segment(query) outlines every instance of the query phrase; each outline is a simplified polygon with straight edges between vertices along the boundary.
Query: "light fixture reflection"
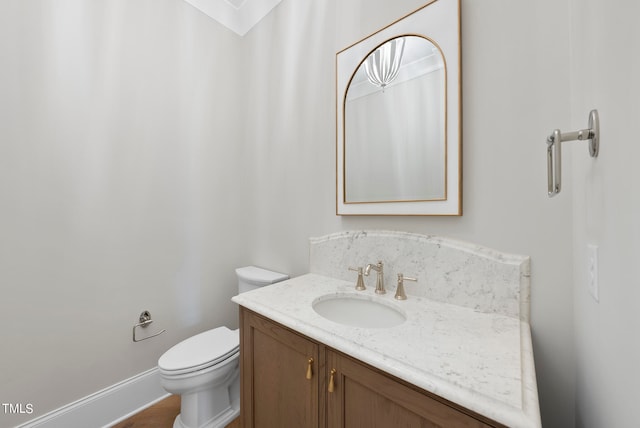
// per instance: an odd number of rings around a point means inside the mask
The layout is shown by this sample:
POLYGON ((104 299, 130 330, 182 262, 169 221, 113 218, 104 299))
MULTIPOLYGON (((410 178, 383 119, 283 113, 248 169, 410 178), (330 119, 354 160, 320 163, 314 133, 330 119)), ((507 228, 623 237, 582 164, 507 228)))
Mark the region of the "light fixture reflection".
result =
POLYGON ((370 83, 383 89, 397 77, 402 59, 404 49, 405 41, 404 37, 400 37, 389 41, 378 48, 366 58, 364 65, 367 77, 370 83))

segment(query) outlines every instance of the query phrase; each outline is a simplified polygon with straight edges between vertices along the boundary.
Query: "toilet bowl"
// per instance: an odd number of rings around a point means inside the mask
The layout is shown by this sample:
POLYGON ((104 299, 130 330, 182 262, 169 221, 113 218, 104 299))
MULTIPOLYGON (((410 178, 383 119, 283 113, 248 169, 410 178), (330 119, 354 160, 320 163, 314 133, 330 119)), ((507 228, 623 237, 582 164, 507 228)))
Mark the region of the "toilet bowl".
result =
MULTIPOLYGON (((177 344, 164 353, 158 361, 158 365, 162 386, 168 392, 181 395, 181 411, 174 421, 173 428, 223 428, 240 414, 239 331, 222 326, 193 336, 177 344)), ((287 279, 287 275, 251 266, 236 269, 239 292, 244 292, 287 279)))
POLYGON ((226 327, 219 327, 189 338, 172 347, 160 357, 158 364, 162 387, 169 392, 181 395, 181 412, 174 421, 174 428, 205 428, 223 427, 239 415, 239 397, 235 391, 239 391, 239 341, 238 330, 231 330, 226 327))

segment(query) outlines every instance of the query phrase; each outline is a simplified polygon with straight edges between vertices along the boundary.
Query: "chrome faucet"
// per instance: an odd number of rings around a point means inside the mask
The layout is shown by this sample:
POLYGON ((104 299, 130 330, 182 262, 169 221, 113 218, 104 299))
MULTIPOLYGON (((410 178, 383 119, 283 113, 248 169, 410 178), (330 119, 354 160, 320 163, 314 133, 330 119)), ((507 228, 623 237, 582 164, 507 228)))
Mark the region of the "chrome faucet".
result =
POLYGON ((384 278, 383 265, 382 261, 378 261, 378 263, 374 265, 375 264, 367 264, 364 271, 364 276, 368 276, 371 269, 375 270, 377 273, 375 293, 378 294, 385 294, 386 292, 384 285, 384 278))

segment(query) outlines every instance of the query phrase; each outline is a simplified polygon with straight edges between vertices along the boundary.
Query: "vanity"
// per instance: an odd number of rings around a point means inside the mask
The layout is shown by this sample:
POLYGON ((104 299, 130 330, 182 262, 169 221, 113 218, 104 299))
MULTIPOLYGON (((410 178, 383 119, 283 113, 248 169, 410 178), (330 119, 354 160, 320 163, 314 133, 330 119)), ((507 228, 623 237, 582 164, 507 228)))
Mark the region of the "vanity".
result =
POLYGON ((310 240, 310 273, 234 297, 233 301, 240 305, 241 343, 241 395, 242 423, 244 427, 353 427, 437 426, 454 427, 541 427, 529 322, 529 257, 501 253, 476 245, 433 236, 387 231, 358 231, 338 233, 310 240), (383 261, 382 277, 386 294, 375 293, 376 272, 370 270, 365 290, 356 290, 357 274, 348 267, 360 267, 383 261), (404 283, 408 300, 395 300, 399 273, 418 280, 404 283))
MULTIPOLYGON (((530 327, 530 259, 524 256, 503 253, 477 245, 439 237, 391 231, 355 231, 310 239, 309 273, 232 298, 240 307, 241 387, 241 418, 243 427, 381 427, 541 427, 530 327)), ((460 0, 430 0, 425 6, 336 53, 336 215, 462 215, 460 0)))

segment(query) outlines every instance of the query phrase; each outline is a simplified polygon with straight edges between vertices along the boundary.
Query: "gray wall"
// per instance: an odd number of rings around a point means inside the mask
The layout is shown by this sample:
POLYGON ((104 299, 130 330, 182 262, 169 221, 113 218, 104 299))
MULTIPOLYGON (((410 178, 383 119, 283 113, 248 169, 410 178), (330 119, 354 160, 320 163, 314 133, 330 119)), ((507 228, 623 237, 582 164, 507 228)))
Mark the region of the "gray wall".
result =
POLYGON ((0 414, 0 426, 7 427, 66 404, 155 366, 162 352, 189 335, 220 324, 236 324, 236 308, 228 302, 236 289, 233 267, 245 262, 247 239, 239 213, 246 210, 245 184, 236 178, 241 160, 239 116, 241 105, 236 102, 236 89, 240 84, 236 55, 241 40, 182 1, 0 0, 0 305, 0 403, 33 403, 34 414, 18 418, 0 414), (145 308, 150 311, 155 321, 150 330, 168 329, 166 335, 134 345, 131 339, 131 328, 145 308))
MULTIPOLYGON (((308 270, 308 237, 349 229, 382 228, 449 236, 532 257, 532 328, 543 420, 545 427, 601 426, 606 419, 621 427, 630 424, 637 344, 628 345, 622 331, 633 323, 632 255, 637 254, 639 199, 619 184, 637 177, 626 148, 631 150, 638 84, 627 85, 639 64, 624 48, 639 36, 628 21, 628 6, 604 7, 596 1, 565 1, 511 2, 502 0, 462 1, 464 214, 461 218, 335 217, 335 53, 423 4, 423 0, 392 2, 381 0, 285 0, 242 39, 181 1, 70 0, 40 1, 3 0, 0 4, 0 306, 2 353, 0 396, 4 401, 33 402, 39 415, 154 366, 161 352, 184 337, 219 324, 237 325, 235 308, 228 300, 235 291, 234 267, 251 263, 297 275, 308 270), (587 156, 586 147, 565 148, 565 189, 551 201, 546 196, 545 136, 554 128, 584 128, 589 108, 600 107, 603 125, 603 152, 595 165, 587 156), (601 301, 596 306, 584 292, 583 246, 594 241, 601 246, 601 301), (142 309, 149 309, 166 334, 148 342, 131 343, 130 329, 142 309), (585 68, 580 53, 590 58, 592 41, 605 61, 593 70, 585 68)), ((0 424, 20 422, 3 416, 0 424)))
POLYGON ((595 161, 589 157, 585 143, 570 143, 564 148, 573 160, 573 179, 569 185, 573 186, 574 276, 574 300, 577 364, 576 425, 580 427, 624 427, 637 425, 640 344, 637 339, 640 326, 637 304, 640 299, 640 291, 637 267, 640 250, 640 195, 638 188, 640 177, 637 161, 640 154, 636 129, 640 115, 640 85, 637 78, 640 67, 640 59, 637 48, 640 42, 640 30, 635 19, 640 13, 640 4, 619 0, 605 3, 592 0, 581 1, 571 0, 573 15, 572 44, 574 48, 571 65, 572 88, 570 125, 575 128, 586 127, 589 109, 599 109, 601 124, 601 147, 599 156, 595 161), (599 303, 587 291, 587 259, 586 248, 589 243, 599 247, 599 303))

